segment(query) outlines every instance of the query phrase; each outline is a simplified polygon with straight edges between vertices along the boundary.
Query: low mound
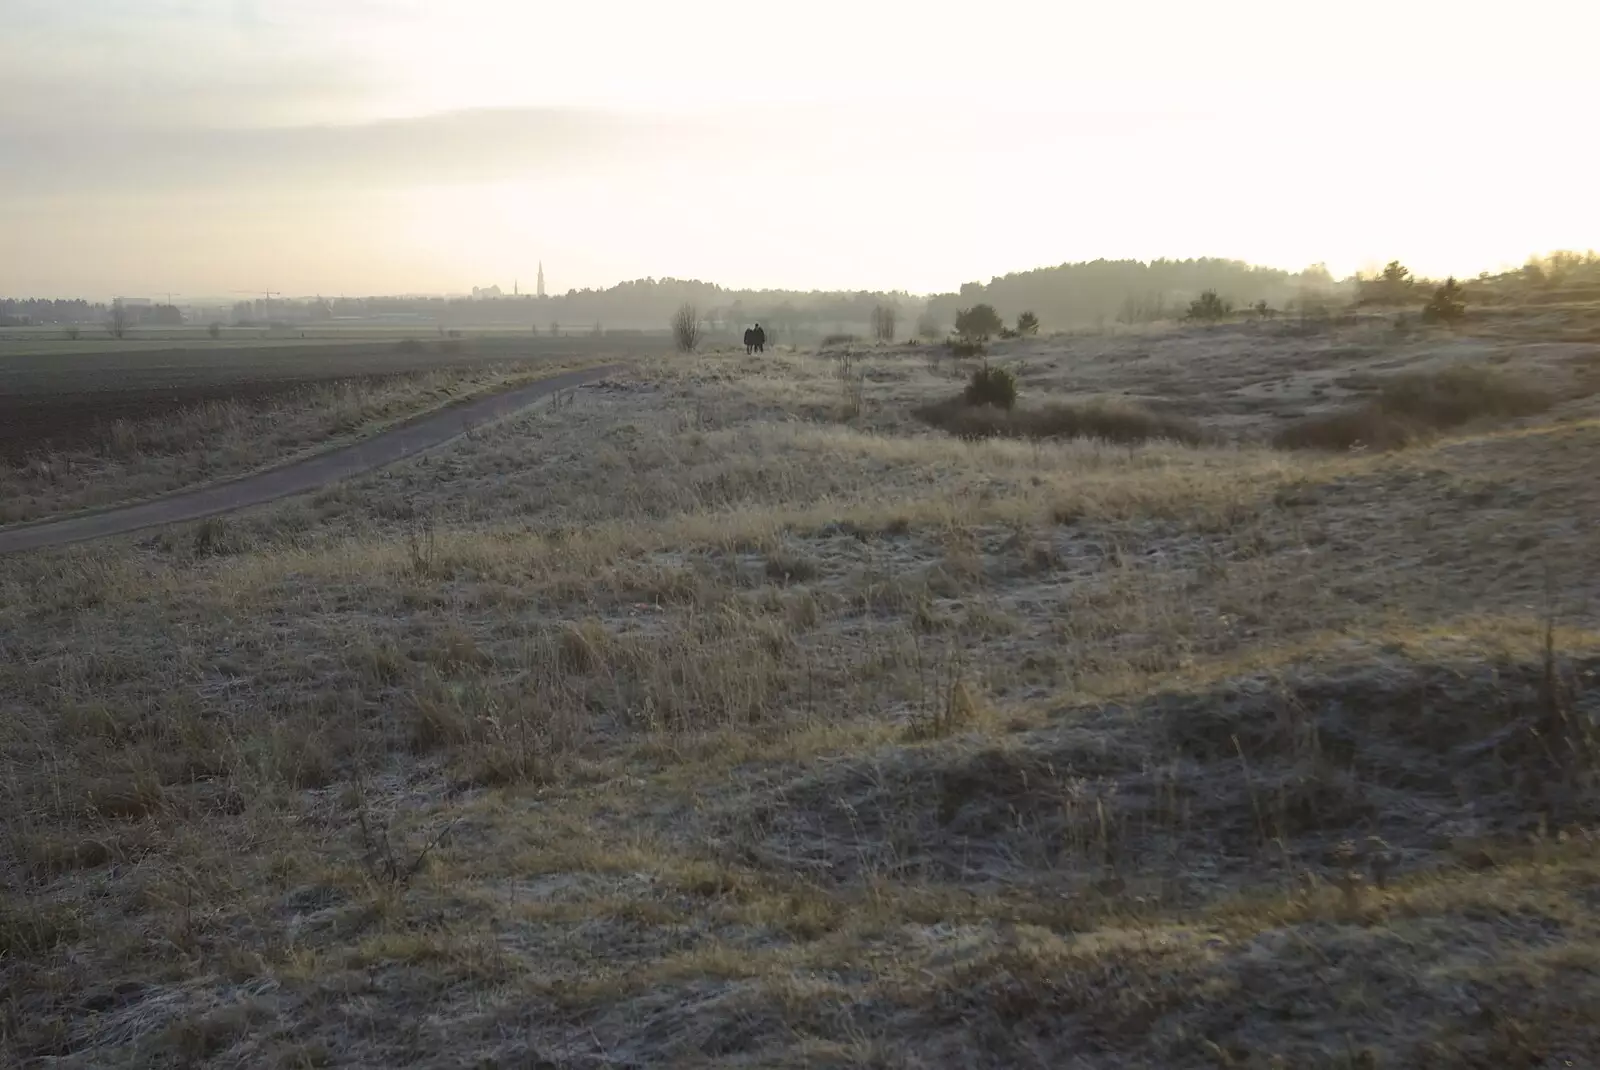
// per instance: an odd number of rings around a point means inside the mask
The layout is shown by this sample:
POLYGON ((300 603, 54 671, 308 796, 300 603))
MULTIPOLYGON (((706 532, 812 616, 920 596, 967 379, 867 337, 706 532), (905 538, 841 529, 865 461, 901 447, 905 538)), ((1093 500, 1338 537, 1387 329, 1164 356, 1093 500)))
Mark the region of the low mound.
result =
MULTIPOLYGON (((903 966, 892 985, 859 986, 929 1065, 1239 1066, 1542 1066, 1594 1049, 1600 931, 1593 922, 1597 801, 1596 690, 1582 691, 1600 662, 1590 657, 1574 665, 1368 662, 1290 679, 1246 678, 1213 690, 1156 695, 1133 706, 1060 710, 1050 727, 997 739, 976 736, 894 747, 756 784, 718 804, 708 838, 774 884, 795 871, 868 917, 888 904, 925 924, 851 929, 854 942, 829 961, 828 982, 859 969, 862 945, 903 966), (992 1035, 1011 1045, 991 1060, 977 1055, 992 1035)), ((817 1015, 825 1000, 790 995, 817 1015)))
POLYGON ((1401 374, 1382 381, 1375 396, 1354 408, 1304 420, 1280 432, 1273 441, 1278 448, 1341 450, 1362 446, 1378 449, 1394 449, 1427 439, 1440 432, 1481 420, 1509 419, 1541 413, 1549 409, 1554 401, 1548 393, 1487 367, 1459 366, 1438 372, 1401 374))
POLYGON ((1095 880, 1102 865, 1128 880, 1147 879, 1166 885, 1168 905, 1199 906, 1229 884, 1237 891, 1285 861, 1314 873, 1341 859, 1340 844, 1381 835, 1384 858, 1367 859, 1387 876, 1450 863, 1451 843, 1438 832, 1455 825, 1462 837, 1524 835, 1543 827, 1587 826, 1600 817, 1600 692, 1582 687, 1600 666, 1593 660, 1566 667, 1512 663, 1468 669, 1443 664, 1382 669, 1364 665, 1290 682, 1245 679, 1211 692, 1158 695, 1132 709, 1089 710, 1063 715, 1058 725, 994 743, 955 739, 933 746, 908 745, 799 776, 762 797, 739 799, 722 835, 757 832, 756 853, 850 886, 885 871, 937 881, 989 879, 1013 886, 1095 880), (1206 864, 1205 880, 1184 872, 1183 859, 1206 864))
POLYGON ((964 439, 1007 438, 1034 439, 1060 439, 1089 438, 1125 445, 1163 439, 1196 446, 1205 440, 1199 425, 1183 418, 1155 413, 1127 401, 1097 400, 1080 405, 1057 403, 1031 408, 1004 409, 989 405, 973 406, 958 396, 916 408, 913 415, 923 422, 964 439))

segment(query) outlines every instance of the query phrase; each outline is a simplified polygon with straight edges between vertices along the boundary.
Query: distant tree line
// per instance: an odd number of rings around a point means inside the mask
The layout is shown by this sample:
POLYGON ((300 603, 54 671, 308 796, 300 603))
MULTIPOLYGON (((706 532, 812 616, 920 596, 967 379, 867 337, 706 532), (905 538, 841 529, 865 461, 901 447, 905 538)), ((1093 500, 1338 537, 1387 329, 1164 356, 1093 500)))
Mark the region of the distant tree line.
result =
POLYGON ((170 304, 129 305, 94 303, 81 299, 20 299, 0 298, 0 327, 37 326, 109 326, 118 334, 136 326, 175 326, 183 324, 184 320, 181 310, 170 304))
POLYGON ((988 284, 967 283, 957 293, 937 295, 930 300, 927 313, 939 324, 952 324, 958 311, 985 303, 1007 321, 1029 311, 1047 327, 1055 329, 1117 322, 1134 323, 1179 318, 1194 299, 1209 291, 1232 306, 1253 306, 1265 300, 1270 307, 1284 308, 1315 293, 1321 300, 1341 289, 1321 264, 1296 273, 1225 259, 1206 258, 1185 260, 1101 260, 1066 264, 993 278, 988 284))
MULTIPOLYGON (((582 332, 636 330, 659 332, 685 304, 696 308, 706 331, 736 334, 743 326, 761 322, 772 342, 806 341, 837 333, 889 339, 904 326, 906 334, 934 340, 950 333, 959 312, 986 304, 1006 323, 1028 313, 1026 331, 1197 318, 1241 308, 1254 314, 1334 307, 1350 301, 1407 306, 1419 302, 1418 282, 1396 261, 1376 277, 1336 281, 1321 264, 1294 273, 1223 258, 1182 260, 1095 260, 1009 274, 926 299, 901 292, 756 290, 728 288, 697 280, 647 278, 541 298, 529 295, 484 298, 411 296, 253 300, 234 304, 230 319, 236 325, 305 324, 336 320, 415 319, 443 327, 512 326, 540 332, 559 323, 586 325, 582 332)), ((1467 286, 1487 297, 1544 293, 1552 300, 1573 287, 1600 286, 1600 255, 1562 251, 1531 259, 1521 269, 1470 281, 1467 286)), ((105 325, 111 309, 79 299, 47 300, 0 298, 0 325, 105 325)), ((147 324, 173 322, 176 308, 144 305, 129 318, 147 324)))
POLYGON ((660 331, 685 304, 696 309, 706 330, 732 333, 759 321, 772 341, 806 338, 836 331, 863 333, 898 322, 899 314, 920 311, 922 302, 905 293, 762 290, 737 290, 699 281, 665 278, 627 281, 605 289, 580 289, 541 298, 529 295, 480 298, 404 296, 245 301, 233 306, 232 322, 239 325, 275 322, 312 323, 340 319, 415 318, 448 326, 517 326, 542 332, 555 324, 587 324, 609 331, 630 329, 660 331))
POLYGON ((98 324, 106 318, 107 306, 80 299, 18 299, 0 298, 0 326, 98 324))

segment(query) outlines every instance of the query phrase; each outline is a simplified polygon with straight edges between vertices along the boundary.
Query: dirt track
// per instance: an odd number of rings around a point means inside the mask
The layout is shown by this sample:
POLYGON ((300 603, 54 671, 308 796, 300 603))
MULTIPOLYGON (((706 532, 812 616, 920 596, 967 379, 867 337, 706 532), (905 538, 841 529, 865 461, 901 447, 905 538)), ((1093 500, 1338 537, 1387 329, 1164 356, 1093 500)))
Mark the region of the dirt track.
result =
POLYGON ((151 527, 195 520, 264 503, 314 489, 375 469, 443 444, 475 426, 507 416, 538 399, 621 370, 615 365, 557 375, 499 394, 478 398, 434 413, 375 436, 369 440, 274 469, 132 505, 76 516, 0 529, 0 554, 52 547, 132 532, 151 527))
POLYGON ((0 345, 0 461, 24 462, 36 455, 100 446, 115 420, 146 420, 213 401, 263 405, 338 381, 378 382, 445 369, 470 369, 512 364, 617 360, 658 351, 663 343, 652 338, 566 338, 489 336, 462 340, 345 343, 293 342, 267 346, 9 353, 0 345))

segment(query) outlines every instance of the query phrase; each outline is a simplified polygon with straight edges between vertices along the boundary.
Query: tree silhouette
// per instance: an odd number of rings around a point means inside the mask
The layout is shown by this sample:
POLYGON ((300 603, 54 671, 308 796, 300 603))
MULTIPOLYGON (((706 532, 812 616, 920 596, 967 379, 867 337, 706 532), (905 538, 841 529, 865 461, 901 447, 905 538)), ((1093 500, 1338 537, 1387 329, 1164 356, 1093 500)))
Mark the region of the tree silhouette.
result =
POLYGON ((1036 336, 1039 330, 1039 320, 1036 314, 1030 310, 1022 312, 1018 317, 1016 327, 1016 334, 1023 336, 1036 336))
POLYGON ((984 341, 1001 331, 1004 325, 995 309, 990 304, 979 304, 959 311, 955 318, 955 329, 963 338, 974 341, 984 341))
POLYGON ((1397 305, 1406 303, 1411 297, 1416 283, 1410 271, 1397 260, 1388 263, 1374 283, 1375 296, 1378 302, 1388 305, 1397 305))
POLYGON ((1232 313, 1232 304, 1221 298, 1215 290, 1207 290, 1192 301, 1185 318, 1193 321, 1218 322, 1232 313))
POLYGON ((692 353, 698 348, 702 338, 700 317, 698 311, 692 304, 684 303, 675 313, 671 322, 671 328, 675 344, 679 352, 692 353))
POLYGON ((1452 276, 1436 291, 1422 309, 1421 318, 1424 323, 1437 323, 1454 324, 1465 318, 1465 305, 1462 299, 1462 288, 1452 276))
POLYGON ((891 305, 879 305, 874 307, 872 314, 872 327, 876 340, 883 342, 893 342, 897 323, 897 310, 891 305))

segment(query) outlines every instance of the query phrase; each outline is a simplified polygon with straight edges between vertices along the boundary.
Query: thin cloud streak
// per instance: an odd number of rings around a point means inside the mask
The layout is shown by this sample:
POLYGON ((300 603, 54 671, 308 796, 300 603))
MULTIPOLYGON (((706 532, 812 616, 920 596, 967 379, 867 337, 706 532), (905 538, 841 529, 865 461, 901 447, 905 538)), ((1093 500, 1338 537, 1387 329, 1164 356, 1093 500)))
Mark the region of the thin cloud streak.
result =
POLYGON ((183 194, 228 191, 360 188, 393 189, 432 184, 481 182, 625 162, 628 158, 659 159, 693 151, 713 136, 709 127, 683 119, 667 124, 643 117, 569 109, 483 110, 353 125, 250 129, 183 129, 107 131, 88 138, 73 132, 48 133, 0 127, 0 192, 21 196, 183 194))

